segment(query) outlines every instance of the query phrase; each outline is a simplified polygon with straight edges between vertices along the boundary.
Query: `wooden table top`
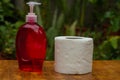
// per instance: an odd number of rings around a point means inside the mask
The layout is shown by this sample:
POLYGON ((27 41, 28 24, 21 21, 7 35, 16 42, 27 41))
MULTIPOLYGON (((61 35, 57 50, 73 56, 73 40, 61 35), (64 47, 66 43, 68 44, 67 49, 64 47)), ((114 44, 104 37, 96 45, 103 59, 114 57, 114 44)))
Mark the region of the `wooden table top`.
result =
POLYGON ((34 72, 24 72, 19 70, 18 68, 18 64, 16 60, 0 60, 0 80, 120 80, 120 60, 103 60, 105 61, 99 60, 93 61, 93 69, 92 73, 90 73, 82 75, 75 75, 61 74, 54 71, 54 62, 52 61, 45 61, 44 64, 43 70, 42 74, 34 72))

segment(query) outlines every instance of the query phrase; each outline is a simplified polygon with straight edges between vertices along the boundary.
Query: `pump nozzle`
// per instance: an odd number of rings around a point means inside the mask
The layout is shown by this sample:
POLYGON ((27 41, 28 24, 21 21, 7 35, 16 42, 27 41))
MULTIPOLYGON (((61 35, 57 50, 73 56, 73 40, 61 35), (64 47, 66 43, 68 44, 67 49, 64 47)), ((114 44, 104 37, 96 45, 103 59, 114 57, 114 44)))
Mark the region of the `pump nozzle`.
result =
POLYGON ((41 3, 31 1, 26 4, 28 4, 30 8, 30 12, 29 12, 27 16, 26 14, 26 22, 37 22, 37 15, 34 14, 36 13, 33 13, 34 6, 37 5, 41 5, 41 3))
POLYGON ((34 6, 37 5, 41 5, 41 3, 31 1, 27 3, 30 7, 30 13, 33 13, 34 6))

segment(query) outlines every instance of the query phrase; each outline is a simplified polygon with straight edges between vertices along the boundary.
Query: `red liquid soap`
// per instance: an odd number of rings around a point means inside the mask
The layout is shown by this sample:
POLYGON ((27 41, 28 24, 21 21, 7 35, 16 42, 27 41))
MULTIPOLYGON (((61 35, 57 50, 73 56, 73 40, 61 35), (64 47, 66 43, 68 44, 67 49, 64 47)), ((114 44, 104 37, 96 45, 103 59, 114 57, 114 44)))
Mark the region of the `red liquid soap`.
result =
POLYGON ((36 21, 36 16, 32 14, 32 17, 31 14, 30 14, 28 15, 27 15, 26 19, 26 23, 19 28, 16 38, 16 50, 17 58, 19 66, 19 69, 23 71, 39 72, 43 71, 42 70, 43 63, 45 59, 46 53, 46 35, 42 27, 37 24, 36 22, 37 20, 36 21))

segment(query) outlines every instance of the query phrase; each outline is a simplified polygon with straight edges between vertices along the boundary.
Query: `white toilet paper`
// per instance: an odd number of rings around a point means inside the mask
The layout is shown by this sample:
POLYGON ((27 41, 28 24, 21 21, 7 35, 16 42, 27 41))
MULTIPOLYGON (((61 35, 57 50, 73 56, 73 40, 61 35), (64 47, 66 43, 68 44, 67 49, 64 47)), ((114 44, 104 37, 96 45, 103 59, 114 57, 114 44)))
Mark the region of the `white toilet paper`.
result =
POLYGON ((62 36, 58 37, 55 37, 55 71, 60 73, 69 74, 83 74, 87 73, 92 72, 92 64, 93 48, 93 39, 91 38, 82 37, 70 36, 62 36))

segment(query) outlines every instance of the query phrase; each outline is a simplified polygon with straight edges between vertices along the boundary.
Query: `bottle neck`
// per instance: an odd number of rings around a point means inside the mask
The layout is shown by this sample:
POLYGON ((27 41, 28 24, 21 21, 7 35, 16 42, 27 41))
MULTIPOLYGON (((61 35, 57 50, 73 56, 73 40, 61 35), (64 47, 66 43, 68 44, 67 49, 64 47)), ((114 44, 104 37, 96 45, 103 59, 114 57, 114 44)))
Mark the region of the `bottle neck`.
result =
POLYGON ((36 15, 29 13, 30 14, 26 15, 26 22, 37 22, 37 15, 36 15))

